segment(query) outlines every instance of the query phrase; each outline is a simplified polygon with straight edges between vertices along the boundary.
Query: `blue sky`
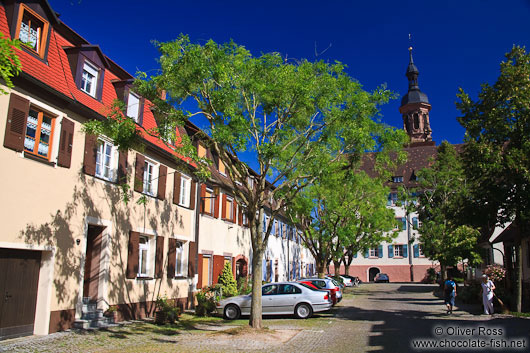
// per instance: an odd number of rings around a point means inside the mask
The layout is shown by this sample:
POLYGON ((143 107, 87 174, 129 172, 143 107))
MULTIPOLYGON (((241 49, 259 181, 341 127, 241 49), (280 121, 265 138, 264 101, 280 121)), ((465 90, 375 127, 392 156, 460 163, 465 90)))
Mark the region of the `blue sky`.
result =
MULTIPOLYGON (((134 75, 137 69, 148 71, 157 67, 155 60, 157 53, 150 40, 168 41, 175 38, 181 33, 189 34, 192 41, 203 42, 209 39, 222 43, 232 39, 237 43, 245 46, 254 54, 275 51, 292 58, 315 59, 315 44, 319 53, 325 50, 318 58, 332 62, 337 60, 346 64, 350 75, 360 81, 368 91, 384 83, 401 97, 407 92, 405 72, 408 62, 409 32, 414 50, 414 60, 420 71, 419 82, 421 90, 427 94, 432 105, 431 122, 434 140, 439 144, 443 139, 453 143, 461 143, 465 132, 457 121, 458 112, 455 107, 456 95, 459 86, 476 98, 482 82, 494 83, 499 73, 499 64, 514 44, 523 45, 530 49, 530 0, 513 0, 501 2, 495 0, 441 1, 318 1, 314 0, 294 1, 199 1, 81 0, 49 0, 50 4, 64 22, 93 44, 99 44, 104 53, 134 75)), ((383 121, 401 129, 402 121, 399 112, 400 98, 382 107, 383 121)))

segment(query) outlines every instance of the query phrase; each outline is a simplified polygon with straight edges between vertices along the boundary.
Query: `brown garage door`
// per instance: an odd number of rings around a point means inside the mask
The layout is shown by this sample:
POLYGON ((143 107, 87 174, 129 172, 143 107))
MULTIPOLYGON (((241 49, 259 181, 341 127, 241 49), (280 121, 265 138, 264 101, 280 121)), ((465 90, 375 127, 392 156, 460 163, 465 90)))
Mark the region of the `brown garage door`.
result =
POLYGON ((38 283, 41 253, 37 251, 31 251, 8 249, 0 249, 0 340, 33 334, 36 305, 38 283))

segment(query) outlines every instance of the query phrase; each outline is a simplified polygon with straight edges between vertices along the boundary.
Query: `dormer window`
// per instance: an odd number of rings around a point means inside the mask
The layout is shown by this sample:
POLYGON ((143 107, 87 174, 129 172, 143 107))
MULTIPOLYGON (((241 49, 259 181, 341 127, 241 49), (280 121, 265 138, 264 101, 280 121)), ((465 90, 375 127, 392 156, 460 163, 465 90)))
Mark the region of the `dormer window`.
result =
POLYGON ((140 121, 139 120, 140 106, 140 97, 133 93, 134 92, 129 92, 128 96, 127 105, 127 116, 131 118, 136 122, 140 121))
POLYGON ((41 57, 44 57, 48 33, 49 22, 25 5, 21 3, 17 25, 17 38, 24 44, 23 47, 29 49, 33 52, 41 57))
POLYGON ((99 71, 96 67, 85 61, 84 63, 81 81, 81 85, 80 89, 93 97, 97 96, 96 95, 96 89, 99 75, 99 71))
POLYGON ((402 183, 403 181, 403 176, 393 176, 392 178, 392 182, 395 183, 402 183))

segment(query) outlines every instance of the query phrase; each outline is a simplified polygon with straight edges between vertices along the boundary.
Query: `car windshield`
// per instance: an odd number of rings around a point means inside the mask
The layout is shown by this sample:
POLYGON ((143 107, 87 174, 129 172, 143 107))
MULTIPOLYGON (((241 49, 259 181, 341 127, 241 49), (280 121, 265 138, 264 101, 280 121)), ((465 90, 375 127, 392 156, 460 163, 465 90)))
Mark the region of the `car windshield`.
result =
POLYGON ((338 282, 336 280, 332 279, 331 278, 332 283, 336 286, 339 286, 338 282))

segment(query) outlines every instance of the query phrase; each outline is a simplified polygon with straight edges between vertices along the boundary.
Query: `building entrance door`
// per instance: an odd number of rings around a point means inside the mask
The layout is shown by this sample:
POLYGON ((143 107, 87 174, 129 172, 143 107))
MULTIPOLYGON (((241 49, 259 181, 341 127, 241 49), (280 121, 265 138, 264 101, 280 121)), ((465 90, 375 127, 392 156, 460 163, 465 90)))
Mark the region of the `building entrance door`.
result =
POLYGON ((374 267, 369 269, 369 282, 373 282, 375 279, 375 277, 379 272, 380 274, 380 270, 377 268, 374 267))
POLYGON ((33 335, 36 307, 39 275, 41 256, 41 252, 11 249, 0 249, 0 340, 30 335, 33 335))
POLYGON ((102 234, 105 227, 99 226, 89 225, 87 232, 87 240, 86 255, 84 275, 83 293, 83 297, 90 297, 90 300, 97 301, 98 297, 99 282, 100 276, 100 263, 102 239, 102 234))

